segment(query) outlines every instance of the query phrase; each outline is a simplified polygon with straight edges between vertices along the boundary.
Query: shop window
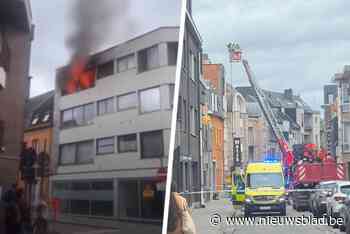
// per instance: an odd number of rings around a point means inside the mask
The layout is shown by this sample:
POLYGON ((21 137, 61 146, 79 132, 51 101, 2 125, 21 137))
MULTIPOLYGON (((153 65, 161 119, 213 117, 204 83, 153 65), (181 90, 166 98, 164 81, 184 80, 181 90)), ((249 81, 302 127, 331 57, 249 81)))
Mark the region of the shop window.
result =
POLYGON ((118 111, 121 111, 134 108, 137 106, 137 97, 135 92, 127 94, 124 95, 121 95, 117 97, 117 101, 118 111))
POLYGON ((105 100, 98 101, 98 115, 102 115, 110 113, 113 113, 114 111, 114 99, 112 96, 111 98, 103 99, 105 100))
POLYGON ((90 214, 89 209, 90 211, 90 201, 88 200, 71 200, 70 204, 71 206, 71 213, 74 214, 84 215, 88 215, 90 214))
POLYGON ((158 87, 154 88, 152 88, 145 90, 140 91, 140 112, 143 113, 151 112, 155 111, 160 110, 160 88, 158 87))
POLYGON ((118 136, 118 151, 119 153, 130 152, 136 152, 137 150, 137 135, 135 134, 130 134, 128 135, 118 136))
POLYGON ((118 59, 117 62, 118 72, 123 72, 129 70, 133 68, 135 68, 135 61, 134 54, 132 54, 118 59))
POLYGON ((159 67, 160 63, 159 62, 159 51, 158 46, 154 46, 143 50, 138 53, 138 72, 142 72, 153 69, 157 67, 159 67))
POLYGON ((97 182, 92 182, 92 190, 113 190, 113 181, 99 181, 97 182))
POLYGON ((161 129, 160 131, 144 132, 140 134, 141 140, 141 157, 144 158, 156 158, 163 157, 164 155, 163 136, 163 132, 161 129))
POLYGON ((169 42, 171 43, 167 43, 168 53, 168 65, 176 65, 177 61, 178 45, 178 43, 176 42, 169 42))
POLYGON ((100 201, 92 200, 91 203, 91 215, 96 216, 104 216, 106 217, 113 216, 113 201, 100 201))
POLYGON ((71 190, 74 191, 87 191, 91 189, 90 184, 89 182, 75 181, 77 182, 72 182, 71 185, 71 190))
POLYGON ((114 137, 106 137, 108 138, 97 139, 96 144, 97 144, 97 148, 96 153, 99 154, 109 154, 114 153, 115 149, 114 151, 115 145, 114 147, 115 139, 114 137))
POLYGON ((98 65, 97 70, 97 79, 101 79, 112 75, 114 74, 114 60, 110 61, 100 65, 98 65))

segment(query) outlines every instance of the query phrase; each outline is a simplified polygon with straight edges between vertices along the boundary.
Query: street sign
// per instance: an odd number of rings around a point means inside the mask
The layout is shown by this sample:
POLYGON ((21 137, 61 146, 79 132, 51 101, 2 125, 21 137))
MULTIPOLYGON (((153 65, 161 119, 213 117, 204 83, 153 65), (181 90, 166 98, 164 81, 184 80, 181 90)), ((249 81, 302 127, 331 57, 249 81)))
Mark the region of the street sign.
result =
POLYGON ((234 165, 232 166, 237 167, 241 166, 242 157, 241 156, 241 142, 240 138, 237 138, 237 137, 233 139, 233 159, 234 165))

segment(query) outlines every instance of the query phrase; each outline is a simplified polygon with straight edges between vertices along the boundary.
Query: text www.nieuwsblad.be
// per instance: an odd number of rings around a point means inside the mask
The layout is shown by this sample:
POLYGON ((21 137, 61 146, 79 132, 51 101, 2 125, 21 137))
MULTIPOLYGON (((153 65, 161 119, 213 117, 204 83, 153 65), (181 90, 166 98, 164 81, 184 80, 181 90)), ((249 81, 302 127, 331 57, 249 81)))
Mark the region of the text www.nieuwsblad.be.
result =
POLYGON ((318 218, 311 216, 286 216, 280 217, 276 216, 256 217, 241 217, 229 216, 223 217, 217 213, 210 216, 209 221, 212 226, 224 225, 231 226, 235 225, 239 226, 260 225, 270 225, 274 226, 285 225, 297 225, 301 226, 312 225, 343 225, 344 223, 343 218, 324 217, 318 218))

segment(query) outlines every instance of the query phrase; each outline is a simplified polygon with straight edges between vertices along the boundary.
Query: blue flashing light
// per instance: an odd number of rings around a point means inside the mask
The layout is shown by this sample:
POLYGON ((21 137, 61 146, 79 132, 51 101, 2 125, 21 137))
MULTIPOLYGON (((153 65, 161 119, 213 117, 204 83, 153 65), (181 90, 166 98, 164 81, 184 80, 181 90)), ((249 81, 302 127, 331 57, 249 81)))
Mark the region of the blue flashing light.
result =
POLYGON ((263 161, 266 163, 277 163, 281 161, 280 157, 277 155, 270 154, 266 154, 264 157, 263 161))

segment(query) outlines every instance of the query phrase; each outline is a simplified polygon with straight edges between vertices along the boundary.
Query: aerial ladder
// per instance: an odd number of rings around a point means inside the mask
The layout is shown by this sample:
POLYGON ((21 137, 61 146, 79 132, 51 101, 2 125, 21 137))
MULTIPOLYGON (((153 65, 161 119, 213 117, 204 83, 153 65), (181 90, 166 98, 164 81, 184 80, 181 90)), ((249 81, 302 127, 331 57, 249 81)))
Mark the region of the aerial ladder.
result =
POLYGON ((271 128, 273 134, 276 139, 282 154, 281 162, 284 168, 284 173, 286 181, 286 188, 290 187, 292 181, 291 170, 291 165, 293 162, 293 153, 289 144, 283 133, 283 129, 280 126, 273 110, 268 102, 268 99, 265 94, 256 81, 252 71, 247 60, 243 59, 242 62, 249 80, 250 84, 253 89, 257 99, 259 105, 264 115, 266 120, 271 128))

